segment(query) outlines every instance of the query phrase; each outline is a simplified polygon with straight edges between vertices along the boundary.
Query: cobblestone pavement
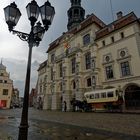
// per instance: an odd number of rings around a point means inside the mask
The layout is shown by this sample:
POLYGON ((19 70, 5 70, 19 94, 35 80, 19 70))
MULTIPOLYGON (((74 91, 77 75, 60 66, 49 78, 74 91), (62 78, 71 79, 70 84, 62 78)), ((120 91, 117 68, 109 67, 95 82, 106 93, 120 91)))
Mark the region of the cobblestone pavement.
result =
MULTIPOLYGON (((140 114, 129 114, 107 113, 96 113, 74 112, 68 112, 50 111, 46 111, 31 109, 29 109, 29 126, 30 124, 29 133, 29 140, 76 140, 74 139, 81 140, 140 140, 140 114)), ((0 110, 0 140, 12 140, 10 137, 11 136, 15 138, 15 140, 18 132, 18 128, 20 120, 21 113, 21 109, 13 109, 11 110, 0 110), (9 138, 8 137, 9 134, 9 138)))

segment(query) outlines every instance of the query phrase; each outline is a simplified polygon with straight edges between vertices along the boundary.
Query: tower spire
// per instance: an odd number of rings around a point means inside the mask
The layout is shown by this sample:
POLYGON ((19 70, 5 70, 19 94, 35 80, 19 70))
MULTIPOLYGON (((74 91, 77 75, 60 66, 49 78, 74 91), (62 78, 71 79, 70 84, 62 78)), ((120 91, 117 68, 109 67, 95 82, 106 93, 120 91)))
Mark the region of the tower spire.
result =
POLYGON ((67 26, 68 30, 73 29, 71 28, 75 27, 81 23, 84 19, 85 14, 85 10, 81 7, 81 0, 70 0, 71 4, 71 6, 67 13, 68 15, 68 22, 67 26))

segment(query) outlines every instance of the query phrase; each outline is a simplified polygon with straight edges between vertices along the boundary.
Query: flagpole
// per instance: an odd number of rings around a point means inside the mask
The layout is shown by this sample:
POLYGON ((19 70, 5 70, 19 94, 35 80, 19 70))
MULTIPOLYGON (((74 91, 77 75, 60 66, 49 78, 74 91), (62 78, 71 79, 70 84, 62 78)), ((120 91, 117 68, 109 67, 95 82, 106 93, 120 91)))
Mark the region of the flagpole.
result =
POLYGON ((113 8, 112 4, 112 0, 110 0, 110 5, 111 9, 112 19, 114 21, 113 8))

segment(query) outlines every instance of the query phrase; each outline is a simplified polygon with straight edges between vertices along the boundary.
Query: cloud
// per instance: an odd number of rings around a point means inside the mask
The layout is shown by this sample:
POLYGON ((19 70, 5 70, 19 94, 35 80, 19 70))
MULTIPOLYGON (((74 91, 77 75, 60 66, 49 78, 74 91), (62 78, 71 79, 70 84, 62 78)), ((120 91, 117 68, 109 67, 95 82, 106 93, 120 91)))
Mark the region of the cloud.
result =
MULTIPOLYGON (((14 80, 14 86, 20 89, 20 94, 23 95, 25 79, 26 69, 27 65, 28 51, 28 43, 20 40, 17 36, 10 33, 9 33, 7 25, 5 22, 5 20, 3 8, 10 4, 14 0, 1 0, 0 9, 0 26, 1 24, 0 31, 0 58, 4 58, 3 63, 7 68, 7 72, 8 70, 11 74, 11 79, 14 80)), ((67 20, 68 22, 67 11, 67 10, 71 7, 70 0, 50 0, 51 4, 55 7, 55 11, 56 13, 53 21, 52 24, 49 29, 45 34, 43 39, 40 44, 39 47, 34 47, 33 49, 32 60, 31 83, 31 88, 35 87, 38 73, 37 74, 38 65, 47 59, 47 55, 46 52, 48 48, 48 45, 58 37, 64 32, 67 31, 67 20)), ((112 22, 112 17, 111 13, 110 0, 82 0, 82 6, 85 10, 86 11, 86 15, 89 14, 93 13, 106 23, 108 23, 112 22)), ((140 0, 112 0, 113 13, 115 18, 116 18, 115 13, 116 13, 121 10, 122 11, 126 14, 129 12, 134 11, 139 18, 140 16, 140 10, 139 6, 140 4, 140 0)), ((30 23, 27 16, 26 9, 26 5, 32 0, 15 0, 16 3, 22 14, 22 15, 15 29, 24 32, 29 33, 30 31, 30 23)), ((46 0, 36 0, 39 6, 43 5, 46 0)), ((40 21, 40 16, 39 19, 40 21)))
MULTIPOLYGON (((7 58, 3 58, 3 63, 7 68, 7 72, 10 72, 10 79, 12 79, 14 84, 14 87, 19 89, 20 91, 20 95, 23 96, 23 94, 25 83, 25 79, 27 66, 27 62, 24 60, 13 59, 9 58, 11 59, 7 58)), ((37 80, 37 70, 39 66, 39 62, 36 60, 32 62, 31 71, 31 88, 34 88, 36 84, 37 80)))

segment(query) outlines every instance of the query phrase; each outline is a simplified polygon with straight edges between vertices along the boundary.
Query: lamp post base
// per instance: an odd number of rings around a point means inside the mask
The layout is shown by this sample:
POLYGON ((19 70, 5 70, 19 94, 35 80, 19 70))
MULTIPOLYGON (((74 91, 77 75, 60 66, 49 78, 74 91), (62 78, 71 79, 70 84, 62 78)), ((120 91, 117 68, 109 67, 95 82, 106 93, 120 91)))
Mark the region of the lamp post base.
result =
POLYGON ((19 131, 18 140, 27 140, 28 136, 28 130, 29 126, 27 125, 20 125, 19 127, 19 131))

